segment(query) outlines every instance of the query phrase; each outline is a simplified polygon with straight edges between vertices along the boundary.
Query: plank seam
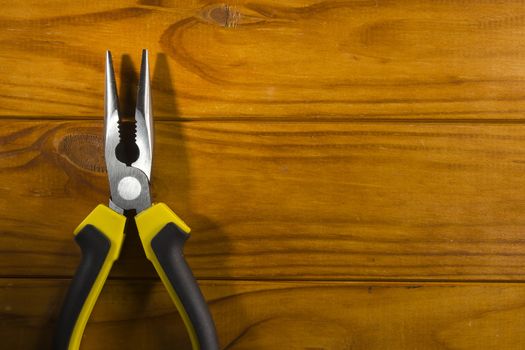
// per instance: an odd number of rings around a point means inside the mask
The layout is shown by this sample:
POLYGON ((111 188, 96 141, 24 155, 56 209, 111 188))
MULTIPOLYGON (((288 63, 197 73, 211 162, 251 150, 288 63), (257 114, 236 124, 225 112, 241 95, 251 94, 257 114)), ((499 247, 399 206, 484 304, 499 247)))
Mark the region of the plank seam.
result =
MULTIPOLYGON (((225 278, 203 277, 196 279, 201 282, 250 282, 273 283, 364 283, 370 283, 375 284, 388 283, 411 284, 464 284, 468 285, 477 284, 525 284, 525 280, 517 280, 503 279, 499 280, 483 279, 392 279, 354 279, 350 278, 346 279, 302 279, 284 278, 280 279, 250 278, 225 278)), ((63 280, 67 281, 72 279, 72 276, 46 275, 7 275, 0 276, 0 280, 5 280, 9 279, 18 280, 63 280)), ((160 281, 159 277, 108 277, 108 281, 160 281)))
MULTIPOLYGON (((274 117, 234 117, 200 118, 185 118, 169 119, 157 118, 156 122, 168 124, 169 123, 195 123, 210 122, 233 123, 291 123, 295 122, 315 124, 324 123, 371 124, 446 124, 454 125, 463 124, 495 125, 525 125, 525 118, 517 118, 513 119, 509 118, 498 119, 494 118, 481 119, 477 118, 453 118, 449 119, 435 118, 378 118, 372 117, 364 118, 342 117, 274 117)), ((89 118, 81 117, 77 118, 73 116, 67 118, 17 117, 13 116, 5 117, 0 116, 1 122, 21 122, 25 121, 34 122, 94 122, 96 121, 103 122, 103 118, 89 118)))

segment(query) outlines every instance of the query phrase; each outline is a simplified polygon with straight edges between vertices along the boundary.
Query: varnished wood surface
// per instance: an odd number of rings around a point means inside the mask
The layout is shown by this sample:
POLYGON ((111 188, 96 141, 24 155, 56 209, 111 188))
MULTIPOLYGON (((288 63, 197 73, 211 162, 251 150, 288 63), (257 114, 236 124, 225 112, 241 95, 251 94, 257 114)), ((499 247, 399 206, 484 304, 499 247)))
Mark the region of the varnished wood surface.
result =
MULTIPOLYGON (((473 280, 523 280, 525 260, 523 242, 525 202, 525 126, 519 125, 352 123, 261 123, 160 122, 156 126, 156 150, 153 179, 153 199, 168 203, 194 230, 185 252, 198 278, 473 280)), ((3 121, 0 130, 0 178, 1 187, 0 225, 4 233, 0 236, 0 271, 3 276, 71 276, 78 262, 80 253, 72 239, 72 231, 96 204, 107 202, 108 190, 102 151, 102 122, 65 122, 3 121)), ((129 233, 121 259, 112 276, 145 277, 153 274, 134 233, 129 233)))
MULTIPOLYGON (((122 115, 133 115, 140 50, 148 47, 150 55, 156 135, 153 193, 156 200, 166 202, 194 229, 185 253, 208 299, 224 349, 525 349, 524 269, 525 195, 525 8, 522 0, 324 1, 307 0, 203 1, 151 0, 67 1, 1 1, 0 30, 0 349, 48 349, 60 303, 81 256, 71 232, 96 204, 108 202, 102 135, 104 50, 113 50, 122 115)), ((141 249, 136 233, 131 226, 121 254, 87 328, 81 349, 190 349, 181 321, 141 249)))
MULTIPOLYGON (((460 285, 438 284, 324 283, 202 281, 201 284, 216 322, 222 349, 320 349, 331 350, 354 349, 522 349, 525 345, 522 326, 525 321, 525 287, 519 284, 474 284, 460 285)), ((135 349, 139 350, 190 349, 183 325, 168 296, 160 283, 153 281, 110 281, 103 291, 85 332, 81 349, 135 349)), ((0 297, 3 314, 0 324, 0 333, 5 349, 43 349, 49 347, 53 327, 62 297, 66 290, 67 280, 50 280, 0 279, 0 297)))
POLYGON ((152 1, 103 0, 78 3, 61 0, 48 1, 44 7, 40 1, 12 1, 5 1, 0 19, 0 115, 54 118, 99 117, 102 112, 104 51, 109 48, 114 52, 117 71, 126 80, 139 64, 140 48, 149 48, 155 76, 153 85, 157 118, 214 119, 338 119, 523 119, 525 82, 524 6, 522 1, 312 1, 308 0, 280 1, 152 1))

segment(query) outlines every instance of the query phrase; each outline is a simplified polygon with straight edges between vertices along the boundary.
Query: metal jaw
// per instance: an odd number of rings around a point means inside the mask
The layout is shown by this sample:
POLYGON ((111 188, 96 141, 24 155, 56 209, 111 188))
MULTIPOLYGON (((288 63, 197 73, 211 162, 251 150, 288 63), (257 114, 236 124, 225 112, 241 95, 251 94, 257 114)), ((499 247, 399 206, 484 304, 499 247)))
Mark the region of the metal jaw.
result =
POLYGON ((135 209, 137 213, 151 206, 150 185, 153 140, 152 109, 149 76, 148 50, 143 50, 139 84, 135 114, 136 130, 135 142, 139 151, 139 157, 129 166, 119 160, 116 154, 116 149, 121 141, 119 129, 119 117, 118 98, 111 54, 108 50, 106 53, 105 106, 105 157, 109 180, 111 197, 109 204, 112 209, 121 213, 125 210, 135 209))

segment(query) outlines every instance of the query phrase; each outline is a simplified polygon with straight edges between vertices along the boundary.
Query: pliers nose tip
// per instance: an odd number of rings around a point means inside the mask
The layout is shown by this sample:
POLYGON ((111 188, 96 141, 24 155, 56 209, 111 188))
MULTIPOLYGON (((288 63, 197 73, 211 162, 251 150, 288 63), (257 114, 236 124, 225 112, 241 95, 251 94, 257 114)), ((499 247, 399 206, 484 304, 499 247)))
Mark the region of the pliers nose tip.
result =
POLYGON ((105 124, 107 129, 109 121, 109 119, 116 111, 118 117, 118 98, 114 71, 111 53, 108 49, 106 52, 105 77, 105 96, 104 100, 105 110, 105 124))
POLYGON ((139 149, 139 157, 132 165, 145 173, 149 179, 151 176, 151 170, 153 151, 153 113, 151 93, 148 51, 147 49, 143 49, 142 54, 141 66, 137 97, 135 116, 136 128, 136 143, 139 149))

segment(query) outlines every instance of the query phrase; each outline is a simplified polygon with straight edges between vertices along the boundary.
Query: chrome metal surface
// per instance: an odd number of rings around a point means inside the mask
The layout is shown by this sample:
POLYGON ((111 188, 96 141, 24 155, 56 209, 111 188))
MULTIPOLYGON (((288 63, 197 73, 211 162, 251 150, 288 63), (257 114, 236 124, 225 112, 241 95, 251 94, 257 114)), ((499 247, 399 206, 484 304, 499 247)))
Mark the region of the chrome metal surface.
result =
POLYGON ((135 114, 136 126, 136 144, 139 149, 139 158, 131 165, 140 169, 146 174, 148 178, 151 178, 151 173, 153 146, 152 113, 152 106, 150 85, 148 51, 143 49, 142 54, 140 76, 137 97, 135 114))
POLYGON ((140 182, 135 178, 130 176, 126 176, 119 181, 117 189, 119 194, 123 199, 131 201, 139 197, 142 190, 140 182))
POLYGON ((118 97, 111 54, 108 50, 106 54, 105 105, 105 157, 109 180, 111 198, 110 199, 110 207, 120 213, 124 210, 135 209, 137 213, 151 206, 151 199, 149 186, 152 156, 151 150, 152 140, 152 129, 151 100, 149 82, 149 66, 147 58, 147 50, 144 50, 142 57, 141 78, 139 83, 136 116, 136 127, 137 131, 135 141, 141 153, 136 161, 130 166, 123 163, 117 158, 116 149, 120 142, 118 97))
POLYGON ((110 198, 109 203, 109 207, 118 213, 123 214, 124 214, 124 209, 121 208, 115 204, 114 204, 112 200, 110 198))
POLYGON ((119 125, 119 117, 118 98, 112 60, 110 51, 106 51, 105 82, 105 98, 104 102, 105 108, 104 122, 105 142, 105 160, 109 174, 116 166, 119 166, 120 161, 117 159, 115 149, 120 142, 119 125))

